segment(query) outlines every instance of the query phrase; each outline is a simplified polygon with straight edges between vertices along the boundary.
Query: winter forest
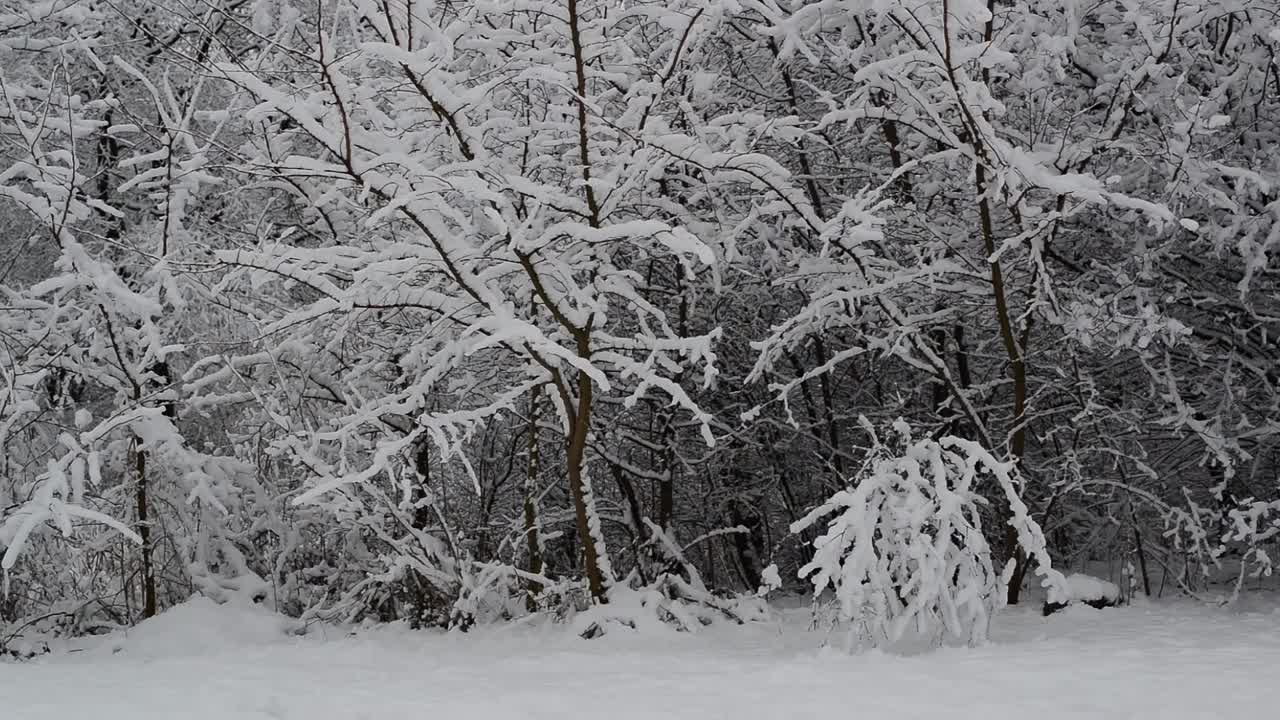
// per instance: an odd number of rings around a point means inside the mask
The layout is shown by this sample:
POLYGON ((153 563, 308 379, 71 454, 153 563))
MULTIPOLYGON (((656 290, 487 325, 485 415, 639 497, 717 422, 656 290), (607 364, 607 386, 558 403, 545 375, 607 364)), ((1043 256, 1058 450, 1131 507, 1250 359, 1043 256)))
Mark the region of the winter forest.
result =
POLYGON ((144 628, 169 609, 279 616, 299 636, 318 626, 432 630, 465 647, 517 625, 571 636, 578 653, 647 631, 694 644, 720 629, 770 622, 788 603, 822 642, 850 649, 918 644, 986 646, 1004 614, 1026 625, 1069 603, 1133 606, 1061 613, 1087 625, 1170 603, 1211 623, 1268 594, 1280 539, 1280 180, 1280 3, 1260 0, 0 0, 0 655, 38 661, 60 642, 144 628))

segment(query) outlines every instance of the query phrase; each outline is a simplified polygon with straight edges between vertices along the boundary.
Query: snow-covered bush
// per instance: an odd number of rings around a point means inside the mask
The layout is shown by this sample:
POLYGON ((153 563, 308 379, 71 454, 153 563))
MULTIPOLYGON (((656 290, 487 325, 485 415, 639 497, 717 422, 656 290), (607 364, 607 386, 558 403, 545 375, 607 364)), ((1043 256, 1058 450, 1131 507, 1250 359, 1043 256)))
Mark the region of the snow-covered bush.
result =
POLYGON ((27 660, 48 653, 58 640, 88 635, 99 635, 114 631, 124 625, 124 620, 111 604, 99 598, 83 602, 59 601, 43 612, 8 622, 0 615, 0 662, 6 659, 27 660))
POLYGON ((1211 505, 1198 503, 1188 491, 1184 491, 1186 507, 1164 506, 1165 534, 1175 551, 1183 554, 1184 566, 1178 581, 1183 591, 1193 595, 1199 595, 1191 586, 1195 574, 1205 583, 1226 571, 1235 575, 1230 594, 1203 598, 1224 604, 1237 600, 1247 579, 1269 578, 1274 572, 1273 554, 1280 550, 1280 500, 1267 501, 1249 497, 1241 499, 1226 496, 1223 486, 1210 490, 1211 505))
POLYGON ((1253 578, 1268 577, 1274 572, 1274 561, 1271 554, 1280 549, 1280 500, 1266 501, 1250 498, 1239 502, 1237 507, 1228 512, 1230 528, 1223 539, 1224 544, 1235 543, 1242 558, 1237 589, 1247 574, 1253 578))
POLYGON ((995 570, 978 511, 987 501, 978 494, 978 484, 989 476, 1007 496, 1020 544, 1033 554, 1053 598, 1063 589, 1062 575, 1050 569, 1042 533, 1018 498, 1010 464, 1000 462, 976 443, 954 437, 914 439, 907 424, 900 420, 894 426, 895 437, 890 445, 877 442, 853 483, 790 527, 797 534, 827 518, 827 532, 813 541, 815 556, 799 572, 810 579, 819 596, 828 586, 833 590, 840 620, 850 623, 859 644, 886 645, 899 640, 912 625, 938 643, 961 641, 976 645, 986 638, 992 610, 1001 603, 1002 578, 995 570))
POLYGON ((1043 607, 1043 614, 1047 616, 1072 604, 1083 604, 1099 609, 1118 605, 1121 600, 1120 588, 1114 583, 1092 576, 1081 573, 1074 573, 1065 577, 1065 592, 1053 601, 1047 601, 1043 607))
POLYGON ((738 624, 769 619, 769 609, 763 598, 752 594, 741 595, 715 591, 709 588, 694 564, 686 557, 689 549, 713 536, 705 535, 682 547, 670 533, 646 518, 645 524, 650 538, 645 547, 652 551, 656 572, 653 577, 646 577, 638 567, 612 589, 608 604, 594 606, 573 614, 571 621, 577 634, 589 639, 605 634, 609 625, 619 625, 638 630, 662 624, 679 632, 695 632, 701 627, 724 622, 738 624))

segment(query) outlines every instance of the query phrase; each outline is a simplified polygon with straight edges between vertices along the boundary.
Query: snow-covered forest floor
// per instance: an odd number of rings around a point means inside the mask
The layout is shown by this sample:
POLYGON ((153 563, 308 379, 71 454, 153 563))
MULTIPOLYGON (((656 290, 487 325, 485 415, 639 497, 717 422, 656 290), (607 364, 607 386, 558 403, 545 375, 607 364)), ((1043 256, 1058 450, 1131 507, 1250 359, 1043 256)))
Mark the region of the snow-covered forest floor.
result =
POLYGON ((984 718, 1261 718, 1276 689, 1276 668, 1280 666, 1280 601, 1272 596, 1252 598, 1229 610, 1180 601, 1101 610, 1075 606, 1045 619, 1033 605, 1002 611, 987 647, 946 649, 922 655, 850 654, 836 648, 841 638, 810 628, 811 614, 804 608, 776 610, 771 621, 738 626, 716 625, 694 635, 655 628, 641 633, 619 629, 590 642, 573 636, 564 625, 487 627, 468 634, 413 632, 391 625, 351 633, 313 626, 305 637, 284 634, 285 621, 255 609, 233 609, 197 599, 121 635, 87 640, 73 651, 60 650, 30 663, 0 664, 0 715, 21 720, 91 718, 95 720, 280 718, 289 720, 419 718, 483 720, 489 718, 697 718, 984 718))

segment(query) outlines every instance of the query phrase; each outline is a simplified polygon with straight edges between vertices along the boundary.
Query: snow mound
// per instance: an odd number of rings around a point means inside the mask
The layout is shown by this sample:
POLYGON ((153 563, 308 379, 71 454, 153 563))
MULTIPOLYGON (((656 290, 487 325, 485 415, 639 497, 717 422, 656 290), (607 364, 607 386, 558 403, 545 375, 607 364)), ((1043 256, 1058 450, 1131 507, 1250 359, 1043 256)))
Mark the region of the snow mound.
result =
POLYGON ((574 634, 586 639, 593 639, 607 634, 610 627, 619 626, 642 632, 674 632, 696 633, 701 628, 720 623, 735 625, 768 620, 772 617, 767 603, 760 598, 750 595, 731 597, 716 596, 699 585, 695 588, 676 576, 666 575, 655 584, 637 589, 620 584, 610 589, 608 605, 596 605, 575 614, 570 625, 574 634))
POLYGON ((1081 573, 1074 573, 1065 577, 1065 587, 1051 593, 1043 608, 1043 614, 1047 616, 1070 606, 1085 605, 1098 609, 1119 605, 1121 598, 1120 589, 1114 583, 1081 573))
POLYGON ((1120 589, 1116 584, 1091 576, 1079 573, 1074 573, 1066 577, 1069 596, 1068 602, 1095 602, 1104 601, 1110 604, 1116 604, 1120 598, 1120 589))
POLYGON ((110 650, 136 658, 161 658, 211 655, 287 642, 297 631, 298 621, 274 613, 260 606, 235 603, 219 604, 203 596, 196 596, 116 636, 110 650))

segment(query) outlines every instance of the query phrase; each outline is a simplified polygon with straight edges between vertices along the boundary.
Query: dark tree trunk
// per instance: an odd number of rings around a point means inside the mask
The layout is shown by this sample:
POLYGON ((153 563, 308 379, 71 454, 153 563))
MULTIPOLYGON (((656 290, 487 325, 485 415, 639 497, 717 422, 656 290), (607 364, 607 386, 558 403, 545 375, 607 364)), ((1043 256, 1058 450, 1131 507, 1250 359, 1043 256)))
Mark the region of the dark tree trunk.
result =
POLYGON ((609 581, 602 567, 601 558, 605 551, 599 527, 593 527, 593 521, 598 522, 594 506, 594 501, 588 478, 585 473, 586 449, 589 434, 593 395, 592 381, 586 373, 579 371, 577 381, 577 407, 567 439, 567 474, 574 506, 577 531, 582 547, 582 559, 590 593, 594 601, 602 604, 607 603, 606 593, 609 581))
POLYGON ((147 466, 147 451, 140 446, 140 440, 135 440, 135 467, 137 475, 137 482, 135 494, 138 531, 141 540, 141 575, 143 599, 142 619, 154 617, 157 613, 157 590, 153 564, 152 543, 152 536, 149 513, 147 466))
MULTIPOLYGON (((537 435, 538 409, 538 389, 531 391, 528 442, 528 460, 524 494, 524 526, 529 562, 529 571, 533 574, 541 574, 543 570, 543 558, 536 501, 539 466, 539 449, 537 435)), ((530 612, 537 610, 537 596, 544 589, 539 581, 531 580, 526 585, 526 605, 530 612)))

